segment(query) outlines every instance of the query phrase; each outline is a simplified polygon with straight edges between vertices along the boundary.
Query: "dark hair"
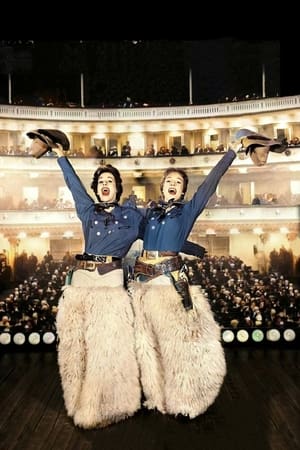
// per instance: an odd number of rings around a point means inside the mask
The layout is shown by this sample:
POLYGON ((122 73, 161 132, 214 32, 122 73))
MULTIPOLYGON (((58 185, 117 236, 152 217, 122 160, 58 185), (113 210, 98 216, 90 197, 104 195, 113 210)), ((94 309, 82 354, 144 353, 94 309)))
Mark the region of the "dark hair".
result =
POLYGON ((98 200, 101 201, 101 200, 97 192, 98 190, 98 180, 101 174, 105 173, 106 172, 111 173, 114 177, 116 184, 116 189, 117 191, 116 196, 116 200, 118 203, 123 192, 122 179, 120 175, 120 172, 116 168, 109 164, 105 165, 107 166, 100 167, 95 171, 91 185, 91 187, 95 194, 98 200))
POLYGON ((186 173, 183 169, 170 167, 171 168, 166 169, 163 175, 163 177, 160 184, 160 190, 163 195, 163 185, 166 178, 171 172, 176 172, 180 174, 182 176, 183 180, 183 189, 181 197, 181 199, 182 201, 187 190, 188 184, 188 177, 186 173))

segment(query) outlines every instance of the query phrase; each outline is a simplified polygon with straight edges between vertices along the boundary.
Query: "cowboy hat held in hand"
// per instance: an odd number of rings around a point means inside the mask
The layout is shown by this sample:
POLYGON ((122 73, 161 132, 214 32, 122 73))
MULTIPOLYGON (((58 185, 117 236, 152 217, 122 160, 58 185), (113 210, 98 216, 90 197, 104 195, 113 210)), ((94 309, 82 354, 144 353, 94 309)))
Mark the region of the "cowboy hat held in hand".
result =
POLYGON ((273 152, 280 153, 284 152, 286 148, 286 144, 284 144, 279 140, 270 138, 266 136, 252 131, 247 129, 240 129, 236 134, 236 139, 240 139, 242 145, 245 150, 246 156, 249 152, 252 160, 255 165, 260 166, 266 164, 269 152, 269 151, 273 152))
POLYGON ((59 146, 56 144, 60 144, 65 151, 69 150, 70 146, 69 140, 66 134, 59 130, 51 129, 37 129, 27 133, 27 136, 33 140, 30 150, 31 155, 35 157, 35 158, 39 158, 49 151, 53 148, 57 148, 59 146))

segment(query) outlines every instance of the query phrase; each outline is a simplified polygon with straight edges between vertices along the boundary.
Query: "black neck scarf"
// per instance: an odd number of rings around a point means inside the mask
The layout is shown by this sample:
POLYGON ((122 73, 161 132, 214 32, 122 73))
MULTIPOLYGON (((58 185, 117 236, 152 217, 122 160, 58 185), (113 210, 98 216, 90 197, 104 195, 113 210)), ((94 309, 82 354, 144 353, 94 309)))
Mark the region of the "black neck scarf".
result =
POLYGON ((98 202, 100 203, 95 203, 95 211, 100 212, 108 208, 117 206, 118 204, 118 202, 98 202))
POLYGON ((151 205, 151 210, 156 214, 158 215, 158 220, 159 222, 163 220, 167 212, 167 208, 168 209, 174 206, 180 207, 184 205, 184 202, 180 201, 176 201, 173 199, 171 199, 167 202, 161 201, 158 203, 154 203, 152 207, 151 205))
POLYGON ((98 213, 102 213, 105 215, 104 222, 106 228, 108 226, 110 222, 114 222, 115 221, 115 217, 112 213, 112 212, 105 211, 107 208, 114 207, 118 205, 118 202, 100 202, 95 204, 95 211, 98 213))

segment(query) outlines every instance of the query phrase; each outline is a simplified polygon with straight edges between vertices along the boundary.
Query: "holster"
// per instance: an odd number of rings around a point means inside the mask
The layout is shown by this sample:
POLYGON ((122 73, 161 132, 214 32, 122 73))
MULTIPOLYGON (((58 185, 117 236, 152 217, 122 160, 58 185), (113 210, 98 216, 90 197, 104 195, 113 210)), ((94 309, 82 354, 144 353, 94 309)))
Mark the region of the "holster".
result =
POLYGON ((186 279, 179 279, 178 281, 174 281, 174 285, 176 290, 180 295, 182 298, 182 302, 185 309, 188 310, 193 309, 193 304, 192 299, 190 293, 188 280, 186 279))

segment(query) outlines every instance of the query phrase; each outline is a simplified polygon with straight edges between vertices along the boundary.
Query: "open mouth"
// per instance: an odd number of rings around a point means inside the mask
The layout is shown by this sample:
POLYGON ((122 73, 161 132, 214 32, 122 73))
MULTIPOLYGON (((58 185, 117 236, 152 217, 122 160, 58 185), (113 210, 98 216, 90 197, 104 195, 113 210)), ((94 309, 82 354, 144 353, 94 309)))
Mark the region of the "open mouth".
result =
POLYGON ((172 195, 176 195, 177 192, 175 188, 172 187, 168 189, 168 194, 172 195))
POLYGON ((101 190, 101 194, 104 196, 106 196, 110 194, 110 192, 109 188, 105 187, 104 186, 101 190))

